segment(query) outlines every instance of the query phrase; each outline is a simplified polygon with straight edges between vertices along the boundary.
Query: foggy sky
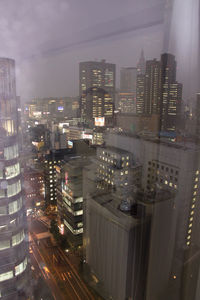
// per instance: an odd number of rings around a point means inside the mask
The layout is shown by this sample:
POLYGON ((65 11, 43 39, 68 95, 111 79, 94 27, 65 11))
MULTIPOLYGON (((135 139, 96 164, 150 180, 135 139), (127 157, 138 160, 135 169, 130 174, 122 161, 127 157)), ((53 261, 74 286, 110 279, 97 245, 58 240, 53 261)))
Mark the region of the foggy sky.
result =
MULTIPOLYGON (((0 37, 1 41, 0 56, 16 58, 17 70, 17 78, 18 94, 25 100, 39 96, 69 96, 78 95, 78 62, 86 60, 103 59, 116 64, 118 73, 121 66, 135 66, 139 58, 140 52, 143 47, 147 59, 158 58, 163 50, 163 39, 165 34, 162 22, 162 9, 167 1, 171 4, 172 0, 103 0, 99 1, 95 0, 2 0, 0 4, 0 37), (149 26, 134 31, 134 21, 140 25, 149 21, 149 26), (145 10, 147 11, 146 15, 142 12, 141 17, 137 22, 137 15, 145 10), (157 19, 154 25, 151 19, 151 17, 157 19), (157 8, 157 16, 152 15, 157 8)), ((177 12, 175 11, 172 19, 173 26, 179 29, 170 33, 170 40, 169 51, 180 53, 180 47, 174 46, 173 33, 180 34, 180 30, 175 21, 177 12)), ((190 0, 191 3, 200 0, 190 0)), ((185 76, 180 76, 183 81, 185 76)))

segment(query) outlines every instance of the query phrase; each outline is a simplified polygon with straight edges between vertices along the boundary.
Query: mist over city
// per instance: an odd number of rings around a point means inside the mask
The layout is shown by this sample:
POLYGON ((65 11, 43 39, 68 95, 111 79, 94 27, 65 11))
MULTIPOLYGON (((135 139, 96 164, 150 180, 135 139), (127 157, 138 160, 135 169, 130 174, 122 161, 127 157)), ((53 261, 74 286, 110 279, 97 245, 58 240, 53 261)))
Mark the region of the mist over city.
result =
POLYGON ((0 231, 0 299, 7 300, 191 300, 200 299, 200 143, 200 109, 199 0, 97 0, 1 0, 0 5, 0 231))

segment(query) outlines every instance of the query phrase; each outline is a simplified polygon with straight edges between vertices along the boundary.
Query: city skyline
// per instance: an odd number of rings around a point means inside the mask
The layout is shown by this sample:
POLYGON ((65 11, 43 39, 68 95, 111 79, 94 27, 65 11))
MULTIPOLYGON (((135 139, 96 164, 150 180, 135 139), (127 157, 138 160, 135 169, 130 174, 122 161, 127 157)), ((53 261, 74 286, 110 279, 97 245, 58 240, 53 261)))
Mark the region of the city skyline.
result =
MULTIPOLYGON (((189 97, 191 88, 188 84, 187 77, 197 73, 197 65, 192 62, 191 69, 185 66, 185 56, 191 52, 191 57, 194 62, 196 58, 197 44, 196 28, 198 23, 196 14, 198 9, 191 10, 187 3, 182 3, 178 9, 178 0, 175 0, 173 11, 172 25, 168 34, 168 45, 163 46, 165 33, 164 28, 165 24, 163 18, 158 25, 146 27, 137 31, 131 27, 131 21, 137 12, 145 12, 153 17, 154 13, 163 15, 164 7, 168 1, 160 0, 142 1, 128 1, 124 7, 118 1, 113 12, 112 0, 107 7, 102 17, 99 16, 95 21, 93 17, 89 18, 84 18, 83 31, 70 19, 73 15, 79 19, 81 11, 83 17, 86 13, 79 1, 70 6, 70 3, 60 0, 58 7, 55 8, 55 1, 51 0, 47 9, 47 1, 40 8, 38 0, 35 7, 33 7, 33 14, 29 20, 30 11, 32 7, 31 3, 23 5, 23 10, 19 12, 19 15, 15 16, 13 26, 17 23, 15 28, 8 26, 8 21, 12 18, 15 4, 10 0, 10 5, 4 3, 1 9, 6 11, 2 23, 2 28, 3 32, 0 56, 7 56, 15 58, 17 63, 18 85, 18 93, 23 100, 34 97, 59 96, 74 96, 78 95, 78 62, 97 59, 105 59, 117 65, 117 72, 122 67, 133 67, 137 64, 141 49, 144 49, 147 60, 155 58, 159 58, 160 54, 166 51, 175 55, 179 66, 178 70, 178 80, 184 84, 185 88, 184 94, 189 97), (187 38, 182 35, 180 26, 177 23, 177 19, 182 21, 184 28, 188 25, 191 31, 196 33, 192 36, 187 38), (65 38, 61 28, 64 26, 63 13, 71 14, 67 20, 71 22, 70 29, 71 33, 67 31, 65 38), (120 28, 121 22, 126 24, 121 33, 119 29, 115 35, 114 28, 120 28), (48 19, 53 13, 55 9, 55 21, 50 24, 48 19), (28 46, 26 49, 22 49, 23 39, 27 40, 28 46), (40 35, 36 36, 38 25, 41 25, 42 29, 40 35), (172 42, 175 36, 179 40, 182 47, 178 46, 176 42, 172 42), (29 27, 30 32, 18 30, 23 27, 29 27), (105 31, 108 27, 111 35, 107 38, 105 31), (76 42, 72 48, 66 46, 74 41, 76 42), (47 30, 52 32, 51 38, 48 38, 47 30), (85 42, 79 44, 81 41, 82 37, 87 37, 85 42), (186 24, 185 18, 186 8, 188 12, 186 24), (61 8, 63 11, 57 23, 61 8), (27 12, 27 18, 22 14, 23 12, 27 12), (33 22, 33 15, 38 22, 33 22), (50 51, 54 48, 59 51, 50 51), (99 34, 95 36, 96 29, 99 34), (190 25, 190 20, 194 21, 190 25), (58 75, 60 79, 57 82, 58 75), (129 27, 133 29, 128 30, 129 27)), ((90 2, 90 8, 93 16, 95 5, 90 2)), ((98 5, 101 12, 104 8, 105 2, 98 5)), ((193 0, 191 6, 196 8, 197 4, 197 0, 193 0)), ((193 75, 194 81, 196 81, 197 76, 193 75)), ((117 77, 117 86, 119 81, 119 74, 117 77)))
POLYGON ((199 24, 200 0, 183 1, 179 0, 104 0, 100 1, 86 0, 2 0, 0 4, 0 36, 2 44, 0 53, 0 299, 5 300, 182 300, 199 300, 200 290, 200 91, 200 51, 199 24))

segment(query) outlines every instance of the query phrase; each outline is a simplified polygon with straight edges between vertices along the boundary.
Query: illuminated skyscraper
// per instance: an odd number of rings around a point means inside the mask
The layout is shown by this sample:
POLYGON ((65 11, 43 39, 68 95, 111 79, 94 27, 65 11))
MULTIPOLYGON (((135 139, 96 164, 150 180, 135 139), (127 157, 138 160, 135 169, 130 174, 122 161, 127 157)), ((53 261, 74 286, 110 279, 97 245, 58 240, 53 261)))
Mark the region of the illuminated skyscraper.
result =
POLYGON ((144 103, 145 87, 145 75, 143 74, 138 74, 137 77, 137 81, 136 98, 136 113, 139 114, 143 114, 144 112, 144 103))
POLYGON ((145 84, 144 101, 144 113, 148 114, 152 114, 159 113, 160 95, 160 83, 161 77, 160 79, 161 73, 160 62, 155 59, 146 62, 145 84))
POLYGON ((15 74, 15 61, 7 58, 0 58, 0 298, 8 300, 28 299, 31 293, 27 288, 31 284, 27 285, 28 274, 27 243, 25 238, 27 234, 26 220, 23 201, 22 192, 21 174, 19 160, 17 109, 15 74))
POLYGON ((103 60, 99 62, 95 61, 84 62, 80 63, 79 68, 79 82, 80 104, 80 108, 81 116, 84 120, 93 125, 96 118, 105 118, 106 125, 112 124, 115 98, 115 65, 113 64, 107 63, 103 60))
POLYGON ((137 79, 137 94, 136 98, 137 102, 137 114, 145 114, 149 115, 154 114, 160 114, 160 122, 159 126, 158 131, 167 132, 172 132, 177 130, 181 107, 182 93, 182 85, 176 81, 176 65, 175 56, 171 54, 165 53, 161 55, 161 60, 157 61, 156 59, 150 60, 146 62, 146 69, 145 74, 138 74, 137 79))
POLYGON ((176 65, 175 56, 171 54, 165 53, 161 55, 161 75, 160 108, 160 121, 161 119, 160 130, 163 131, 175 131, 177 126, 178 118, 180 111, 181 102, 182 96, 182 85, 176 82, 176 65))

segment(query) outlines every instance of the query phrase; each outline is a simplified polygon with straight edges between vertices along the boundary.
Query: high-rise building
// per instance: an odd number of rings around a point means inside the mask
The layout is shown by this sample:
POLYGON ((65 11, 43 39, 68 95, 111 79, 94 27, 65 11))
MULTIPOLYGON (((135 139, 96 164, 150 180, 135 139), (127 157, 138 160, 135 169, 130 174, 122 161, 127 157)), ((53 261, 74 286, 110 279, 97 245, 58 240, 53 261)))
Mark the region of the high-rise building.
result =
POLYGON ((120 71, 120 84, 119 103, 119 110, 124 113, 136 113, 136 92, 137 72, 137 68, 131 67, 127 67, 129 68, 122 68, 120 71))
POLYGON ((34 169, 30 167, 25 167, 23 171, 24 195, 26 199, 26 208, 30 210, 31 211, 32 209, 42 207, 44 204, 44 178, 42 170, 38 169, 34 169))
POLYGON ((95 122, 95 118, 105 118, 105 123, 107 126, 112 125, 115 99, 115 65, 103 60, 99 62, 97 61, 81 62, 79 66, 79 86, 80 104, 80 108, 81 116, 85 121, 93 126, 95 122))
POLYGON ((144 113, 147 114, 154 114, 159 113, 160 97, 161 71, 160 62, 155 59, 146 62, 145 84, 144 99, 144 113))
POLYGON ((145 88, 145 75, 143 74, 138 74, 137 76, 137 80, 136 97, 136 113, 139 114, 144 114, 144 104, 145 88))
POLYGON ((84 212, 85 217, 84 230, 84 240, 85 258, 90 267, 92 272, 100 282, 101 289, 99 291, 105 299, 130 299, 147 300, 159 299, 157 296, 165 287, 169 270, 171 255, 174 240, 168 241, 173 234, 175 213, 174 208, 174 194, 166 188, 159 188, 155 193, 148 190, 144 192, 141 188, 141 184, 144 176, 142 163, 135 154, 139 151, 138 147, 135 143, 136 149, 132 151, 135 147, 130 147, 131 152, 110 146, 97 149, 97 157, 87 169, 85 173, 85 184, 88 188, 85 189, 84 198, 85 207, 84 212), (166 255, 166 246, 170 251, 169 255, 166 255), (154 289, 159 281, 159 288, 154 289), (166 238, 161 240, 162 235, 166 238))
POLYGON ((176 66, 175 55, 165 53, 161 55, 161 60, 157 61, 156 59, 147 61, 145 74, 138 74, 137 79, 137 93, 136 98, 137 106, 137 114, 160 114, 160 123, 158 127, 158 132, 172 132, 177 131, 179 123, 179 119, 180 115, 182 99, 182 85, 176 81, 176 66))
POLYGON ((120 90, 121 92, 134 93, 136 92, 136 82, 137 72, 137 68, 133 67, 128 67, 126 68, 122 68, 120 71, 120 90))
POLYGON ((143 74, 144 76, 145 72, 145 67, 146 69, 145 62, 144 52, 142 48, 140 58, 138 63, 137 66, 137 71, 138 75, 141 74, 143 74))
POLYGON ((88 142, 84 140, 75 140, 71 149, 56 166, 57 176, 57 203, 59 222, 61 226, 62 223, 63 233, 69 237, 69 241, 73 246, 82 244, 83 222, 83 169, 89 162, 89 157, 95 154, 95 148, 90 146, 88 142))
POLYGON ((21 173, 19 161, 18 130, 16 94, 15 71, 15 61, 7 58, 0 58, 0 155, 1 159, 0 176, 0 258, 0 298, 8 300, 10 299, 15 300, 28 299, 28 296, 31 296, 31 286, 28 282, 29 272, 28 261, 27 227, 22 190, 21 173))
POLYGON ((176 66, 177 66, 174 55, 166 53, 161 55, 161 80, 160 103, 160 131, 175 131, 177 126, 179 114, 180 114, 180 109, 182 97, 182 85, 176 82, 176 66))
MULTIPOLYGON (((149 273, 149 284, 146 289, 149 294, 148 299, 159 299, 159 295, 162 291, 162 299, 171 299, 175 300, 188 299, 189 295, 195 295, 198 288, 198 274, 197 270, 200 266, 200 260, 198 255, 200 242, 198 231, 200 227, 199 218, 199 206, 200 188, 199 183, 200 177, 200 170, 199 149, 198 145, 191 143, 178 142, 176 143, 163 140, 144 138, 136 136, 129 136, 127 134, 109 134, 105 140, 107 145, 116 147, 120 146, 122 149, 133 153, 134 157, 142 164, 142 186, 146 191, 155 192, 157 188, 166 189, 174 193, 173 212, 173 221, 171 222, 170 237, 165 255, 165 260, 168 260, 168 268, 161 268, 159 272, 156 267, 156 272, 149 273), (158 282, 162 277, 162 283, 159 284, 160 288, 158 290, 158 282)), ((161 245, 162 238, 158 232, 157 236, 161 245)), ((168 212, 162 218, 169 218, 168 212)), ((152 266, 152 272, 156 265, 150 262, 152 266)))

